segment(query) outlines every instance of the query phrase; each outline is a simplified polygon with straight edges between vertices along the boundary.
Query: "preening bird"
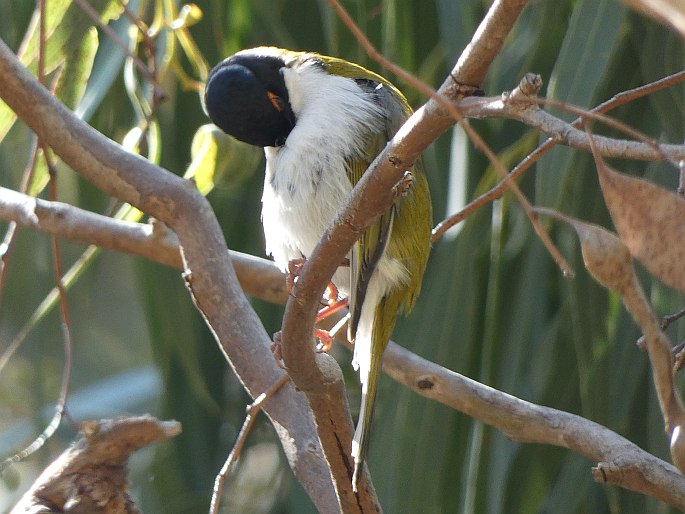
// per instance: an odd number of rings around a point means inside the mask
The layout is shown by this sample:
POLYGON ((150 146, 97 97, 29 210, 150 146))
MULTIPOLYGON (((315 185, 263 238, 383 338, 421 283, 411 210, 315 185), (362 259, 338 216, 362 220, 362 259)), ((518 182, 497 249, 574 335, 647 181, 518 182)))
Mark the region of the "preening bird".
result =
MULTIPOLYGON (((267 251, 285 272, 291 260, 307 258, 333 220, 356 183, 410 114, 411 109, 403 95, 386 79, 356 64, 340 59, 307 52, 297 52, 269 47, 260 47, 239 52, 214 66, 207 80, 204 99, 206 111, 214 124, 236 139, 265 149, 266 165, 262 204, 262 217, 267 251)), ((412 309, 418 295, 430 249, 431 207, 428 185, 421 163, 417 162, 408 170, 409 186, 386 212, 358 240, 348 256, 350 265, 339 267, 331 281, 349 301, 350 319, 347 332, 354 343, 353 365, 359 371, 362 388, 362 404, 351 450, 355 463, 352 481, 355 491, 368 446, 370 425, 383 353, 391 336, 398 313, 412 309)))

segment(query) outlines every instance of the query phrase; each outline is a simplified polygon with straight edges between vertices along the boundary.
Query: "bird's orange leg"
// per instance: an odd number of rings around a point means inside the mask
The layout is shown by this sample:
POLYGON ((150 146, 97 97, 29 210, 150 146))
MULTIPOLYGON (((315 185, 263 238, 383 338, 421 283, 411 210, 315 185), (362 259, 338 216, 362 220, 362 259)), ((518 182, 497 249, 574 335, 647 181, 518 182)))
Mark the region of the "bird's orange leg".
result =
POLYGON ((270 348, 275 361, 277 366, 287 371, 287 369, 284 364, 282 353, 282 331, 279 331, 273 334, 273 341, 270 348))
POLYGON ((290 294, 292 290, 299 274, 306 261, 306 258, 301 258, 297 259, 293 259, 288 262, 287 289, 290 294))
MULTIPOLYGON (((316 324, 343 309, 348 306, 348 299, 339 299, 339 291, 333 282, 329 282, 323 296, 325 307, 319 310, 316 317, 316 324)), ((318 351, 328 352, 332 346, 335 336, 347 319, 343 318, 341 326, 336 325, 333 330, 329 331, 317 328, 314 329, 314 335, 319 341, 317 348, 318 351)), ((299 259, 293 259, 288 262, 288 267, 287 288, 290 293, 306 260, 304 257, 299 259)), ((284 368, 282 357, 281 334, 279 330, 274 336, 274 341, 271 347, 272 352, 277 363, 280 367, 284 368)))
MULTIPOLYGON (((348 306, 348 298, 340 299, 338 289, 333 282, 330 281, 324 293, 324 299, 327 305, 318 311, 315 322, 318 323, 348 306)), ((331 349, 335 336, 339 330, 336 325, 331 331, 315 328, 315 337, 320 341, 316 349, 321 352, 327 352, 331 349)))
POLYGON ((339 320, 330 331, 319 329, 315 329, 315 335, 320 341, 317 347, 317 351, 322 352, 329 352, 334 340, 340 330, 345 326, 349 319, 350 315, 348 313, 339 320))
POLYGON ((318 311, 316 319, 316 324, 323 320, 336 313, 348 306, 348 302, 347 297, 330 303, 325 307, 318 311))

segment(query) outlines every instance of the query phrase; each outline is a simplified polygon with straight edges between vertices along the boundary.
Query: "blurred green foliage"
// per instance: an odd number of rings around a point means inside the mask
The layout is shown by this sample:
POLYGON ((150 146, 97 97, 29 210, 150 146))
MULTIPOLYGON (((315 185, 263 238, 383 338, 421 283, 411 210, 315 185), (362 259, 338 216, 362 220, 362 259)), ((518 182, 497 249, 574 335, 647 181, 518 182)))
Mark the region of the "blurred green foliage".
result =
MULTIPOLYGON (((573 281, 562 277, 515 202, 508 196, 471 216, 459 230, 435 245, 418 305, 412 315, 398 324, 395 340, 424 357, 524 399, 582 415, 607 426, 664 459, 669 456, 646 359, 634 344, 639 334, 617 297, 604 291, 584 271, 575 238, 568 228, 549 224, 554 239, 577 272, 573 281)), ((90 1, 113 30, 148 66, 153 59, 165 101, 155 104, 152 87, 110 38, 72 2, 49 0, 48 82, 58 81, 57 95, 97 129, 180 175, 190 171, 211 199, 231 248, 263 256, 259 209, 262 161, 258 152, 225 138, 209 128, 196 92, 184 87, 202 78, 204 60, 211 65, 243 47, 270 45, 317 51, 349 59, 383 73, 366 55, 323 0, 197 0, 204 17, 192 26, 170 29, 182 6, 170 0, 130 0, 127 8, 152 28, 154 45, 144 49, 116 1, 90 1)), ((133 461, 135 491, 145 512, 191 513, 207 511, 213 478, 232 445, 244 416, 247 398, 192 304, 177 271, 126 256, 98 252, 70 290, 75 350, 70 411, 76 419, 146 412, 183 422, 184 433, 174 441, 141 453, 133 461)), ((590 476, 591 462, 561 449, 513 443, 497 431, 408 391, 386 377, 382 380, 369 465, 385 512, 460 513, 614 513, 669 512, 660 502, 616 488, 597 485, 590 476)), ((683 43, 669 30, 631 12, 614 0, 537 1, 526 8, 482 87, 491 96, 512 88, 526 71, 541 73, 550 97, 589 108, 611 95, 683 69, 683 43)), ((433 85, 439 85, 478 25, 490 1, 349 0, 344 3, 362 29, 384 54, 433 85)), ((36 326, 0 377, 0 451, 6 455, 42 430, 56 396, 63 361, 59 318, 53 312, 36 326)), ((252 433, 237 474, 229 479, 224 504, 227 512, 312 512, 311 503, 290 473, 270 424, 262 418, 252 433)), ((589 155, 556 147, 520 183, 532 201, 611 227, 589 155)), ((54 283, 48 237, 21 230, 14 247, 0 315, 0 351, 9 344, 54 283)), ((455 191, 450 162, 460 160, 449 134, 439 139, 424 155, 432 188, 436 222, 445 216, 450 195, 471 198, 495 184, 499 178, 481 155, 469 148, 464 192, 455 191)), ((616 117, 659 140, 682 142, 684 87, 676 87, 618 109, 616 117)), ((17 189, 36 141, 0 103, 0 185, 17 189)), ((472 124, 510 167, 532 150, 541 137, 516 122, 493 119, 472 124)), ((45 448, 0 481, 0 512, 74 435, 67 426, 45 448)), ((16 51, 32 29, 33 2, 0 1, 0 37, 16 51)), ((97 211, 111 210, 111 201, 68 169, 59 166, 59 199, 97 211)), ((678 179, 666 165, 618 161, 615 166, 673 188, 678 179)), ((644 275, 643 280, 659 314, 677 311, 683 299, 644 275)), ((252 301, 269 332, 279 329, 282 307, 252 301)), ((359 395, 346 351, 338 351, 354 403, 359 395)), ((84 250, 80 246, 64 243, 67 266, 84 250)), ((35 35, 23 61, 36 66, 35 35)), ((426 100, 398 81, 416 107, 426 100)), ((683 339, 683 328, 671 328, 673 340, 683 339)))

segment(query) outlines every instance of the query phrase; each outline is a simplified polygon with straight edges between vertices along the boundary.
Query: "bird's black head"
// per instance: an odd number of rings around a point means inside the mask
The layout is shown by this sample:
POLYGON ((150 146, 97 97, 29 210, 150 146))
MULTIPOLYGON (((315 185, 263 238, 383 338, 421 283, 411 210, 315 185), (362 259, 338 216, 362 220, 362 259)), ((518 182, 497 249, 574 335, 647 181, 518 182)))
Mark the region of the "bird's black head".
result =
POLYGON ((262 147, 283 145, 295 124, 295 116, 290 105, 288 93, 281 71, 285 64, 281 57, 250 54, 237 54, 223 61, 213 68, 207 81, 205 92, 205 108, 212 122, 228 134, 243 142, 262 147))

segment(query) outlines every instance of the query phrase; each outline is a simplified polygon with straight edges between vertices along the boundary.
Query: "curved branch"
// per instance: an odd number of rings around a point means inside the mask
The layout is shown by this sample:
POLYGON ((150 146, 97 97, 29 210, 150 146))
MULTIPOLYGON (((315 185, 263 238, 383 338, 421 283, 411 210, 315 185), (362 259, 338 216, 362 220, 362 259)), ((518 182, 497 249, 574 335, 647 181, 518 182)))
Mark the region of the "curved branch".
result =
MULTIPOLYGON (((434 99, 430 99, 426 104, 416 111, 397 133, 356 185, 352 194, 303 267, 286 307, 283 323, 283 356, 285 364, 295 384, 306 394, 315 417, 322 446, 330 465, 334 484, 341 501, 355 497, 351 485, 351 469, 350 454, 352 426, 342 386, 341 372, 328 356, 316 354, 313 349, 312 332, 317 306, 327 283, 354 243, 374 220, 389 208, 394 200, 393 188, 424 150, 456 121, 434 99)), ((438 92, 451 98, 460 96, 460 85, 481 83, 490 64, 501 48, 505 39, 526 3, 526 0, 496 0, 452 72, 438 92)), ((375 504, 373 490, 366 472, 359 487, 363 492, 357 496, 365 505, 359 504, 358 510, 372 510, 375 504)))
MULTIPOLYGON (((178 236, 186 283, 196 304, 214 333, 222 349, 244 386, 253 397, 268 389, 283 373, 276 365, 269 349, 270 340, 257 316, 239 287, 219 225, 206 199, 189 183, 136 155, 129 153, 76 117, 31 76, 5 44, 0 40, 0 96, 19 117, 72 168, 103 191, 133 205, 169 225, 178 236)), ((330 512, 337 508, 338 503, 330 484, 328 468, 315 435, 314 423, 305 397, 290 386, 285 386, 265 408, 283 444, 287 458, 296 475, 320 510, 330 512)))
POLYGON ((391 342, 384 355, 384 370, 391 376, 419 394, 437 401, 501 430, 508 438, 525 443, 542 443, 566 448, 598 463, 597 467, 593 469, 593 475, 597 481, 609 483, 657 498, 681 510, 685 510, 685 477, 672 465, 650 454, 628 440, 603 426, 579 416, 555 409, 530 403, 487 386, 446 369, 422 358, 391 342))

